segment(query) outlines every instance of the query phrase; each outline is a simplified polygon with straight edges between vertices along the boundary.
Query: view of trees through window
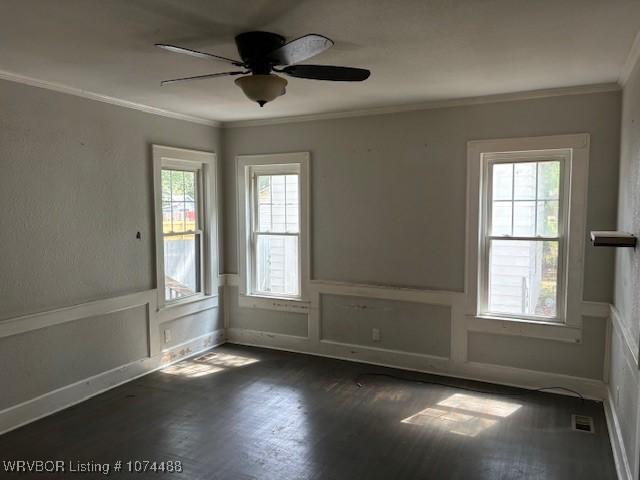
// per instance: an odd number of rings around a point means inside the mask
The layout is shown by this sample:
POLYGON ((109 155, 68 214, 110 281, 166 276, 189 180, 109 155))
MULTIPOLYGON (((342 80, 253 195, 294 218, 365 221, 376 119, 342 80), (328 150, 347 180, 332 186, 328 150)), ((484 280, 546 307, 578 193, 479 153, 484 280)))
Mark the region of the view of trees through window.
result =
POLYGON ((561 161, 540 161, 533 162, 496 163, 492 165, 490 209, 491 220, 488 238, 489 260, 488 310, 495 313, 510 314, 519 314, 552 318, 557 316, 558 265, 559 259, 560 183, 561 161))

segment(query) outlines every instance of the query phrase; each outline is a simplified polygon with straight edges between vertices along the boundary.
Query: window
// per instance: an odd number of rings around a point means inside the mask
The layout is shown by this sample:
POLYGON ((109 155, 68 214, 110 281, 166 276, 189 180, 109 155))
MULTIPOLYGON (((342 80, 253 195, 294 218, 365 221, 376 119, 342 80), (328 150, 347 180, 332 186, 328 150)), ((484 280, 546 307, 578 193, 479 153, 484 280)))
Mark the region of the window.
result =
POLYGON ((241 210, 245 218, 240 222, 241 234, 245 241, 245 248, 241 255, 243 278, 243 294, 247 296, 264 297, 298 300, 304 297, 304 286, 307 274, 306 224, 307 220, 307 170, 308 154, 294 154, 251 156, 238 157, 238 172, 241 210))
POLYGON ((296 297, 300 295, 299 255, 299 180, 298 165, 291 168, 279 169, 279 173, 260 173, 259 167, 253 170, 251 190, 252 200, 252 224, 251 249, 254 253, 252 265, 254 282, 253 292, 257 294, 288 296, 296 297))
POLYGON ((468 143, 468 164, 466 310, 475 320, 471 327, 476 330, 578 341, 580 337, 584 250, 589 139, 588 134, 472 141, 468 143), (520 323, 507 325, 499 320, 512 320, 520 323))
POLYGON ((202 232, 200 228, 202 221, 199 214, 200 201, 198 197, 199 172, 188 170, 172 168, 162 168, 161 173, 162 195, 162 222, 164 255, 164 298, 166 302, 194 295, 202 291, 202 267, 201 256, 202 232))
POLYGON ((210 294, 212 282, 210 272, 214 233, 210 204, 213 183, 209 180, 209 171, 215 159, 212 154, 160 146, 154 146, 154 181, 156 212, 157 285, 159 306, 197 299, 210 294))
POLYGON ((563 279, 560 270, 563 264, 564 238, 566 223, 563 178, 565 159, 562 155, 537 152, 533 154, 499 155, 484 155, 486 178, 483 187, 485 221, 483 226, 482 273, 484 286, 482 293, 482 310, 484 314, 516 316, 523 318, 538 318, 546 320, 556 320, 562 316, 558 306, 562 305, 563 279))

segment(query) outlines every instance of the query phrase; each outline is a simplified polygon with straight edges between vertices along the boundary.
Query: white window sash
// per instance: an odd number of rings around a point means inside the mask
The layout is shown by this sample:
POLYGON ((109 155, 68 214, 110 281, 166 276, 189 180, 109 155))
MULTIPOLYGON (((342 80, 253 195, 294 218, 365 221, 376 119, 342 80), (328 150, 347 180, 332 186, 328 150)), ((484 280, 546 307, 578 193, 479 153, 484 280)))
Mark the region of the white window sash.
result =
MULTIPOLYGON (((301 298, 302 282, 301 253, 299 238, 299 232, 285 232, 263 231, 259 230, 259 206, 257 186, 257 179, 259 176, 294 175, 298 176, 298 191, 300 200, 301 192, 300 167, 296 164, 286 164, 282 165, 264 165, 257 167, 250 167, 251 189, 250 188, 251 210, 251 243, 250 248, 251 262, 251 273, 250 278, 251 294, 259 296, 296 299, 301 298), (298 295, 290 295, 279 293, 275 293, 259 290, 257 283, 258 274, 257 255, 257 246, 259 236, 297 237, 298 262, 297 283, 298 295)), ((298 226, 302 224, 300 201, 298 203, 298 226)))
MULTIPOLYGON (((567 261, 565 244, 568 203, 568 178, 565 174, 568 152, 511 152, 499 154, 488 154, 482 156, 484 179, 481 183, 482 218, 481 233, 479 259, 480 270, 479 275, 478 313, 482 316, 501 318, 512 318, 546 322, 564 323, 566 315, 565 310, 566 301, 565 297, 566 293, 564 272, 567 261), (488 304, 489 298, 489 285, 491 241, 554 241, 558 243, 558 261, 556 273, 556 316, 549 317, 521 313, 517 314, 491 311, 488 304), (492 235, 488 233, 492 231, 493 168, 495 164, 539 163, 559 161, 560 169, 558 205, 558 235, 553 237, 538 235, 525 236, 519 235, 492 235)), ((537 225, 537 188, 538 176, 536 173, 536 198, 532 200, 535 204, 536 218, 534 225, 537 225)), ((514 225, 514 205, 517 201, 511 199, 512 209, 511 228, 513 233, 514 225)), ((512 198, 514 194, 515 175, 512 175, 512 198)))
POLYGON ((217 282, 214 276, 214 271, 217 275, 217 217, 215 207, 216 190, 215 183, 216 157, 214 153, 182 149, 153 144, 154 191, 156 243, 156 281, 158 310, 175 305, 186 303, 217 295, 217 282), (162 197, 162 187, 161 180, 162 170, 175 170, 190 171, 196 173, 196 229, 182 232, 163 232, 162 197), (180 235, 194 235, 198 242, 198 292, 175 300, 165 299, 164 238, 180 235))
MULTIPOLYGON (((310 271, 308 225, 309 180, 308 171, 309 154, 305 152, 296 153, 263 155, 245 155, 237 157, 237 166, 239 217, 238 221, 239 235, 242 243, 238 252, 239 256, 241 282, 240 287, 240 305, 244 304, 243 299, 249 297, 279 299, 296 302, 305 301, 307 292, 310 271), (256 255, 258 236, 296 237, 298 249, 298 295, 293 296, 276 293, 258 291, 256 283, 257 279, 256 255), (298 232, 285 232, 263 231, 258 228, 257 179, 258 175, 298 175, 298 232)), ((265 308, 269 308, 269 304, 265 304, 265 308)), ((254 306, 247 303, 246 306, 254 306)))

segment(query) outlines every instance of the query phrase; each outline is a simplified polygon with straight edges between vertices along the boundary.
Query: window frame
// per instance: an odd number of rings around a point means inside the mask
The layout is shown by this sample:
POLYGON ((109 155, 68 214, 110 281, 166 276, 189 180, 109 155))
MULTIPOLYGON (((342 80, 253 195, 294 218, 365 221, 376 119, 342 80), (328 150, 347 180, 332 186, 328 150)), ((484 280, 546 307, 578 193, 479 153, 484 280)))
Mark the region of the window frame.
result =
MULTIPOLYGON (((240 280, 240 306, 282 310, 308 301, 308 286, 310 277, 309 212, 309 168, 310 156, 308 152, 297 152, 293 153, 258 155, 241 155, 236 158, 238 197, 238 214, 239 246, 238 253, 240 280), (271 175, 299 174, 299 192, 298 271, 298 296, 293 296, 276 294, 271 295, 266 292, 258 292, 255 286, 256 279, 255 250, 257 239, 256 225, 257 217, 257 197, 255 193, 256 176, 260 174, 271 175)), ((283 236, 291 234, 282 233, 283 236)))
POLYGON ((583 287, 589 155, 590 137, 587 133, 536 137, 497 139, 469 141, 467 147, 467 211, 465 281, 465 316, 471 320, 467 323, 471 330, 494 332, 554 339, 573 342, 581 342, 582 315, 581 310, 583 287), (486 312, 482 306, 483 290, 487 281, 482 279, 484 254, 483 232, 486 228, 487 206, 483 192, 483 186, 487 178, 486 159, 492 156, 505 158, 539 154, 548 157, 551 151, 566 155, 561 186, 565 190, 561 194, 565 198, 564 220, 561 224, 568 225, 564 235, 564 266, 557 271, 564 290, 564 305, 557 305, 557 318, 552 320, 539 317, 530 318, 520 315, 498 315, 486 312))
POLYGON ((218 287, 214 273, 218 271, 217 238, 216 192, 216 158, 215 153, 170 147, 161 145, 152 145, 153 161, 154 207, 156 267, 157 310, 199 301, 218 296, 218 287), (165 300, 164 249, 164 240, 162 202, 162 186, 161 177, 163 169, 174 169, 194 172, 196 176, 196 197, 197 227, 195 231, 187 234, 200 235, 199 249, 200 273, 200 292, 181 298, 173 300, 165 300))
MULTIPOLYGON (((485 317, 522 320, 536 322, 564 323, 566 316, 566 279, 565 272, 568 267, 567 245, 568 213, 570 200, 568 196, 570 187, 569 182, 570 176, 566 174, 567 167, 570 163, 571 155, 571 149, 552 149, 539 151, 509 152, 494 152, 482 154, 481 208, 479 294, 478 299, 478 314, 485 317), (556 241, 558 245, 558 257, 556 299, 556 317, 495 312, 489 310, 490 245, 492 240, 509 240, 544 241, 556 241), (555 237, 534 235, 526 236, 507 235, 501 236, 491 234, 493 209, 491 204, 493 197, 493 167, 497 164, 540 163, 560 161, 560 171, 558 205, 558 231, 555 237)), ((512 223, 514 215, 512 210, 512 223)))

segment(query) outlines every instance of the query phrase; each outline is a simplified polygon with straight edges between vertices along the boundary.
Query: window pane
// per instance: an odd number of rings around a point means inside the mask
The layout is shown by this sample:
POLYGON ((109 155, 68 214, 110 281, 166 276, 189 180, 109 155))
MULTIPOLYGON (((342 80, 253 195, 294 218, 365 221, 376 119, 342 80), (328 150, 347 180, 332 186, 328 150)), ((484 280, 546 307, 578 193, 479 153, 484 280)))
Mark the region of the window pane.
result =
POLYGON ((184 209, 185 230, 190 231, 195 231, 197 227, 196 218, 196 209, 195 202, 191 201, 188 201, 183 203, 184 209))
POLYGON ((172 213, 172 232, 185 232, 185 215, 184 202, 177 202, 173 201, 171 205, 172 213))
POLYGON ((271 201, 273 204, 284 205, 285 201, 285 175, 272 175, 271 178, 271 201))
POLYGON ((299 209, 298 175, 259 175, 256 182, 257 186, 258 217, 257 226, 260 232, 299 233, 298 209, 299 209))
POLYGON ((258 208, 258 230, 265 232, 271 230, 271 204, 260 204, 258 208))
POLYGON ((531 236, 535 235, 536 221, 535 217, 536 213, 536 203, 533 201, 518 201, 514 203, 514 227, 513 236, 531 236))
POLYGON ((258 203, 262 204, 271 203, 270 176, 261 175, 257 177, 258 199, 258 203))
POLYGON ((512 202, 498 201, 493 202, 492 219, 492 230, 491 234, 495 236, 504 235, 512 235, 512 202))
POLYGON ((286 232, 295 233, 299 232, 299 220, 298 216, 299 196, 298 192, 299 186, 299 182, 298 175, 286 175, 286 232))
POLYGON ((493 313, 516 314, 554 318, 556 314, 558 251, 558 243, 554 241, 542 241, 492 240, 490 245, 488 310, 493 313))
POLYGON ((197 201, 197 187, 196 182, 197 176, 195 172, 169 169, 163 169, 161 172, 162 194, 163 232, 183 232, 196 230, 198 226, 197 201))
POLYGON ((554 237, 558 235, 559 207, 559 203, 556 199, 551 201, 541 201, 537 202, 537 234, 543 236, 554 237))
POLYGON ((164 239, 164 248, 165 288, 165 301, 173 300, 192 295, 200 291, 199 278, 200 278, 199 243, 199 236, 193 234, 189 235, 184 235, 166 236, 164 239))
POLYGON ((162 201, 162 215, 163 229, 163 233, 167 233, 172 231, 172 222, 171 203, 167 201, 168 202, 162 201))
POLYGON ((185 200, 190 201, 194 201, 195 203, 196 197, 196 190, 195 183, 196 179, 195 172, 185 171, 184 174, 184 190, 185 200))
POLYGON ((289 205, 289 203, 286 208, 286 218, 287 232, 292 233, 298 233, 299 231, 298 204, 289 205))
POLYGON ((514 164, 514 200, 535 200, 536 196, 536 163, 524 163, 520 162, 514 164))
POLYGON ((538 165, 538 173, 539 177, 538 182, 538 199, 542 200, 553 199, 559 199, 560 177, 560 161, 551 161, 549 162, 540 162, 538 165))
POLYGON ((258 235, 256 253, 256 288, 257 292, 295 296, 299 295, 298 278, 298 236, 258 235))
POLYGON ((493 200, 512 200, 512 191, 513 181, 512 177, 513 171, 513 164, 494 164, 493 169, 493 181, 492 185, 493 193, 493 200))
POLYGON ((272 227, 270 231, 277 232, 285 232, 286 230, 285 211, 285 207, 284 203, 274 203, 272 206, 272 227))
POLYGON ((171 184, 172 200, 175 201, 179 200, 183 200, 184 192, 184 172, 177 170, 170 170, 171 174, 171 184))

